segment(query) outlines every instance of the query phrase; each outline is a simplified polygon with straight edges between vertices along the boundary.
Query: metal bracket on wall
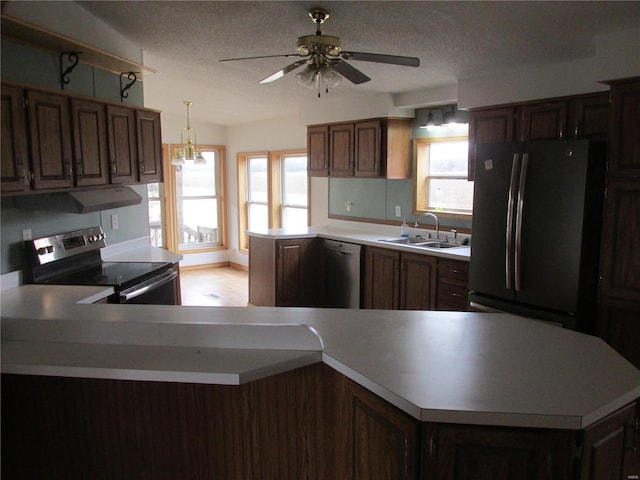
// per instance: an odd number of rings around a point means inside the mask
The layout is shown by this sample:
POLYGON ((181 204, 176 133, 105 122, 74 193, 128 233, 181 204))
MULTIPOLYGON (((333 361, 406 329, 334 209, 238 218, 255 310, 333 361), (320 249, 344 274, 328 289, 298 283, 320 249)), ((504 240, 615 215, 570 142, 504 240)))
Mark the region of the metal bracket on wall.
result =
POLYGON ((128 95, 127 89, 128 90, 135 84, 137 80, 137 75, 141 72, 122 72, 120 75, 120 93, 121 101, 122 103, 126 97, 127 99, 128 95), (129 81, 129 83, 123 87, 123 77, 126 76, 129 81))
POLYGON ((61 89, 64 90, 64 86, 70 83, 70 79, 69 76, 78 64, 79 62, 79 55, 83 52, 75 51, 70 51, 68 52, 63 52, 59 54, 60 80, 61 89), (66 57, 70 65, 64 71, 64 57, 66 57))

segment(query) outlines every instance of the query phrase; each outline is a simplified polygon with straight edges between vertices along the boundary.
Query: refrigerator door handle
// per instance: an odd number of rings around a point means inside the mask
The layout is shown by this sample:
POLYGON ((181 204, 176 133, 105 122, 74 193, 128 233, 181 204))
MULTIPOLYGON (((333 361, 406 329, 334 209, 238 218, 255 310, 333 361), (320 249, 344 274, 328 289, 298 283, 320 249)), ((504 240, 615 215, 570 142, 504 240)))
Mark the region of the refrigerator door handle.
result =
POLYGON ((515 290, 520 292, 522 285, 522 233, 523 213, 528 161, 528 153, 523 154, 522 171, 520 178, 518 194, 516 217, 515 252, 515 290))
POLYGON ((519 167, 519 153, 514 153, 513 157, 511 175, 508 196, 506 226, 506 238, 505 261, 505 286, 508 290, 512 288, 512 276, 513 240, 513 227, 514 211, 516 190, 517 178, 519 167))

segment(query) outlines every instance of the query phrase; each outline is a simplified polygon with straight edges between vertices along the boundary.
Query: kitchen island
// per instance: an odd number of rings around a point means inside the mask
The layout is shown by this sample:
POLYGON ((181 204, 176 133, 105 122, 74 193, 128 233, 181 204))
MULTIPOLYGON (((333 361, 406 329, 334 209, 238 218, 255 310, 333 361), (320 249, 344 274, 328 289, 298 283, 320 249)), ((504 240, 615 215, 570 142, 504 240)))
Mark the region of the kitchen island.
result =
MULTIPOLYGON (((22 421, 33 427, 33 415, 68 429, 88 442, 83 448, 88 462, 77 478, 104 466, 98 441, 118 450, 118 439, 133 434, 125 443, 136 451, 141 449, 135 438, 157 438, 168 424, 175 427, 172 456, 221 472, 235 465, 242 470, 223 478, 301 478, 337 478, 343 470, 357 472, 375 465, 377 474, 367 478, 461 478, 441 475, 456 448, 482 432, 486 448, 506 449, 508 443, 522 441, 528 453, 518 461, 550 464, 545 468, 561 475, 595 467, 584 462, 591 452, 584 443, 611 437, 622 455, 630 445, 625 425, 634 423, 634 402, 640 395, 640 373, 598 338, 506 314, 293 308, 189 307, 87 304, 109 293, 90 287, 57 287, 29 285, 2 291, 3 436, 10 432, 18 437, 4 439, 3 466, 23 467, 11 445, 26 445, 35 439, 18 428, 22 421), (179 453, 189 441, 221 447, 216 463, 191 451, 179 453), (404 472, 401 477, 377 471, 387 462, 404 472), (133 423, 134 431, 113 430, 119 417, 133 423), (207 432, 193 425, 203 411, 207 432), (71 420, 74 412, 96 422, 71 420), (576 466, 576 448, 581 451, 583 467, 576 466), (290 450, 290 460, 275 459, 290 450), (30 419, 20 417, 23 408, 31 413, 30 419), (106 436, 95 441, 96 430, 106 436), (448 448, 434 449, 437 441, 448 448), (216 438, 225 432, 235 437, 216 438)), ((159 464, 163 445, 153 447, 146 468, 159 464)), ((45 451, 41 456, 59 466, 45 451)), ((69 471, 59 477, 75 478, 69 471)))

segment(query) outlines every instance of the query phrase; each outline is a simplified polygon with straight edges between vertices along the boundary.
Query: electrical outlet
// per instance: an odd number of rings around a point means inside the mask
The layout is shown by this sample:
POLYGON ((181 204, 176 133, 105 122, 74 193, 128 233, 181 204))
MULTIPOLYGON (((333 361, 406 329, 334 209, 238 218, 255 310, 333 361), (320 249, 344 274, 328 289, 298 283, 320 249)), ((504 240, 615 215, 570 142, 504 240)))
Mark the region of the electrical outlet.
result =
POLYGON ((401 206, 397 205, 399 206, 395 206, 395 215, 396 217, 400 217, 402 216, 401 211, 401 206))
POLYGON ((111 216, 111 229, 115 231, 116 230, 118 229, 118 216, 114 214, 112 215, 111 216))
POLYGON ((32 240, 32 230, 29 228, 22 230, 22 240, 25 241, 32 240))

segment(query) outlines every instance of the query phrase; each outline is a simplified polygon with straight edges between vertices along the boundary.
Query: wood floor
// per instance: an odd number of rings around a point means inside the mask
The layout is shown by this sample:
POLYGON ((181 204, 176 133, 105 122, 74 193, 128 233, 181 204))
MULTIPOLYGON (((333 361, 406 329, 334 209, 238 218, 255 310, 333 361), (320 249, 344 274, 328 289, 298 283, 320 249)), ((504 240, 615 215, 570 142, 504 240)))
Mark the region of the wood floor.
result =
POLYGON ((182 305, 205 306, 247 306, 248 300, 248 271, 229 267, 200 269, 190 270, 186 269, 180 271, 182 305))

